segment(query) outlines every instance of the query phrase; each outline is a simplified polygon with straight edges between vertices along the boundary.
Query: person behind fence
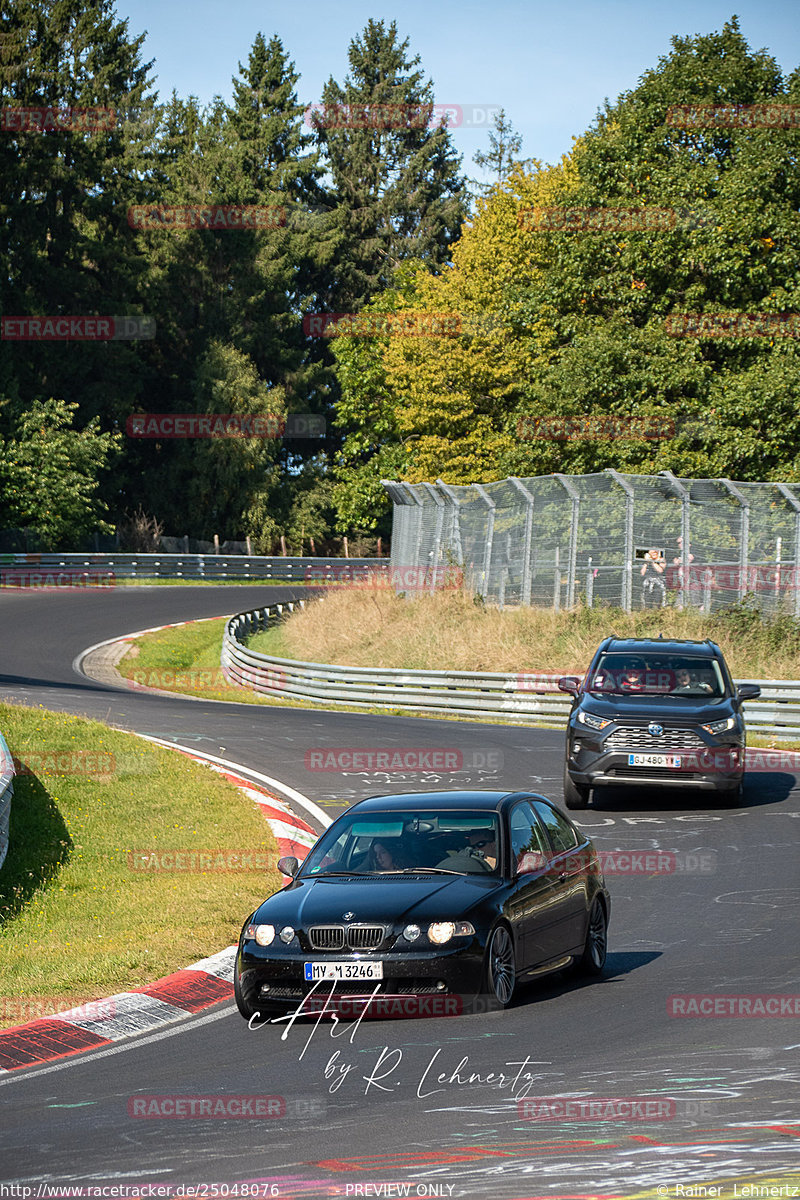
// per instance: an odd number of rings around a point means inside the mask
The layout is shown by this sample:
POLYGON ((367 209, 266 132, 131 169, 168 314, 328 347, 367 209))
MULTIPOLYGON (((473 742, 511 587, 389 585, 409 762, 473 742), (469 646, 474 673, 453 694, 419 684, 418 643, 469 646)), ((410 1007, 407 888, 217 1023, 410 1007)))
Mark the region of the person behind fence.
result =
POLYGON ((642 606, 646 608, 653 607, 664 607, 666 600, 664 573, 667 563, 660 549, 652 548, 646 553, 640 573, 643 577, 642 590, 642 606))
MULTIPOLYGON (((683 537, 678 535, 677 541, 678 555, 672 559, 672 570, 668 573, 672 575, 671 585, 679 592, 683 590, 684 578, 683 537)), ((694 597, 699 592, 699 586, 696 574, 691 567, 695 557, 690 551, 687 555, 688 570, 685 585, 685 590, 694 597)))

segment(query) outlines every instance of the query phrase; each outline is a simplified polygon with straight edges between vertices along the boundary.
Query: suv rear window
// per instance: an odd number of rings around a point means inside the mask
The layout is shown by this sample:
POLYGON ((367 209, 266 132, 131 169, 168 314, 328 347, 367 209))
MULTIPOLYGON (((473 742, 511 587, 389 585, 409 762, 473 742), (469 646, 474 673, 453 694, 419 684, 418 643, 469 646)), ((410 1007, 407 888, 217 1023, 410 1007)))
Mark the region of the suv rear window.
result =
POLYGON ((604 653, 595 667, 587 686, 588 691, 604 694, 673 696, 677 699, 703 700, 723 698, 726 694, 726 684, 719 663, 714 657, 680 656, 647 652, 621 653, 604 653))

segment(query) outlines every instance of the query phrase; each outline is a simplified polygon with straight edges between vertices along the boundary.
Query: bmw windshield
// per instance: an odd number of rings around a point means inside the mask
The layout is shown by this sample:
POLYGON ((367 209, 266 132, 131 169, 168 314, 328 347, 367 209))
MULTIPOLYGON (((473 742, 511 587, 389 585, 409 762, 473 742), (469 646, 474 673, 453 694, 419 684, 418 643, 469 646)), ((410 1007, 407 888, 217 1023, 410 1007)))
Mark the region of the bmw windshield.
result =
POLYGON ((302 865, 302 877, 423 872, 468 874, 493 873, 497 872, 499 841, 498 819, 496 813, 449 810, 443 811, 354 812, 337 821, 312 850, 302 865))

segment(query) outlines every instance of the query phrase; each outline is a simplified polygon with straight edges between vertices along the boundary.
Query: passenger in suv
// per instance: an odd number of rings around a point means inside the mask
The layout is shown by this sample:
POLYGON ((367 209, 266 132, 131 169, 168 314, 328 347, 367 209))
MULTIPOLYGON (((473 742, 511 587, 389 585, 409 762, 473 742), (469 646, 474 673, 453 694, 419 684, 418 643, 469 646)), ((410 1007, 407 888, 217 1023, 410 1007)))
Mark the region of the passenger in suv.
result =
POLYGON ((727 802, 738 803, 742 795, 745 743, 742 702, 760 696, 758 685, 734 685, 720 648, 714 642, 653 639, 620 639, 609 636, 598 648, 583 682, 573 675, 560 678, 558 688, 574 696, 567 730, 564 787, 565 805, 572 810, 587 807, 594 786, 617 786, 689 788, 713 792, 727 802))

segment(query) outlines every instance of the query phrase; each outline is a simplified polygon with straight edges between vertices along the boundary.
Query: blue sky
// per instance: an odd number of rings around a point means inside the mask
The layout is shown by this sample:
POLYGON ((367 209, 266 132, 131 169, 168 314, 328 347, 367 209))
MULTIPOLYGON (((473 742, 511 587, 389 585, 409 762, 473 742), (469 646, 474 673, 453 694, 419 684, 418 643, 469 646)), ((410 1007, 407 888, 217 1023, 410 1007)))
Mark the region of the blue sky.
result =
MULTIPOLYGON (((247 57, 256 33, 278 34, 301 76, 297 94, 304 103, 318 102, 324 82, 331 75, 341 83, 348 70, 347 45, 371 18, 397 21, 400 36, 409 38, 411 52, 419 54, 426 77, 433 80, 436 103, 458 106, 490 124, 490 110, 502 107, 523 139, 522 155, 552 162, 571 149, 573 139, 591 124, 602 102, 634 87, 642 74, 670 51, 671 36, 719 31, 735 10, 751 50, 767 48, 787 74, 800 63, 800 18, 796 0, 680 0, 665 4, 649 0, 548 0, 407 0, 391 3, 357 0, 293 0, 280 4, 264 0, 117 0, 117 15, 128 19, 130 34, 147 33, 143 58, 155 60, 153 71, 161 100, 167 99, 173 88, 183 97, 193 94, 206 103, 216 94, 231 99, 231 78, 247 57)), ((482 176, 471 160, 474 153, 489 146, 484 125, 452 128, 453 143, 464 156, 464 170, 475 179, 482 176)))

